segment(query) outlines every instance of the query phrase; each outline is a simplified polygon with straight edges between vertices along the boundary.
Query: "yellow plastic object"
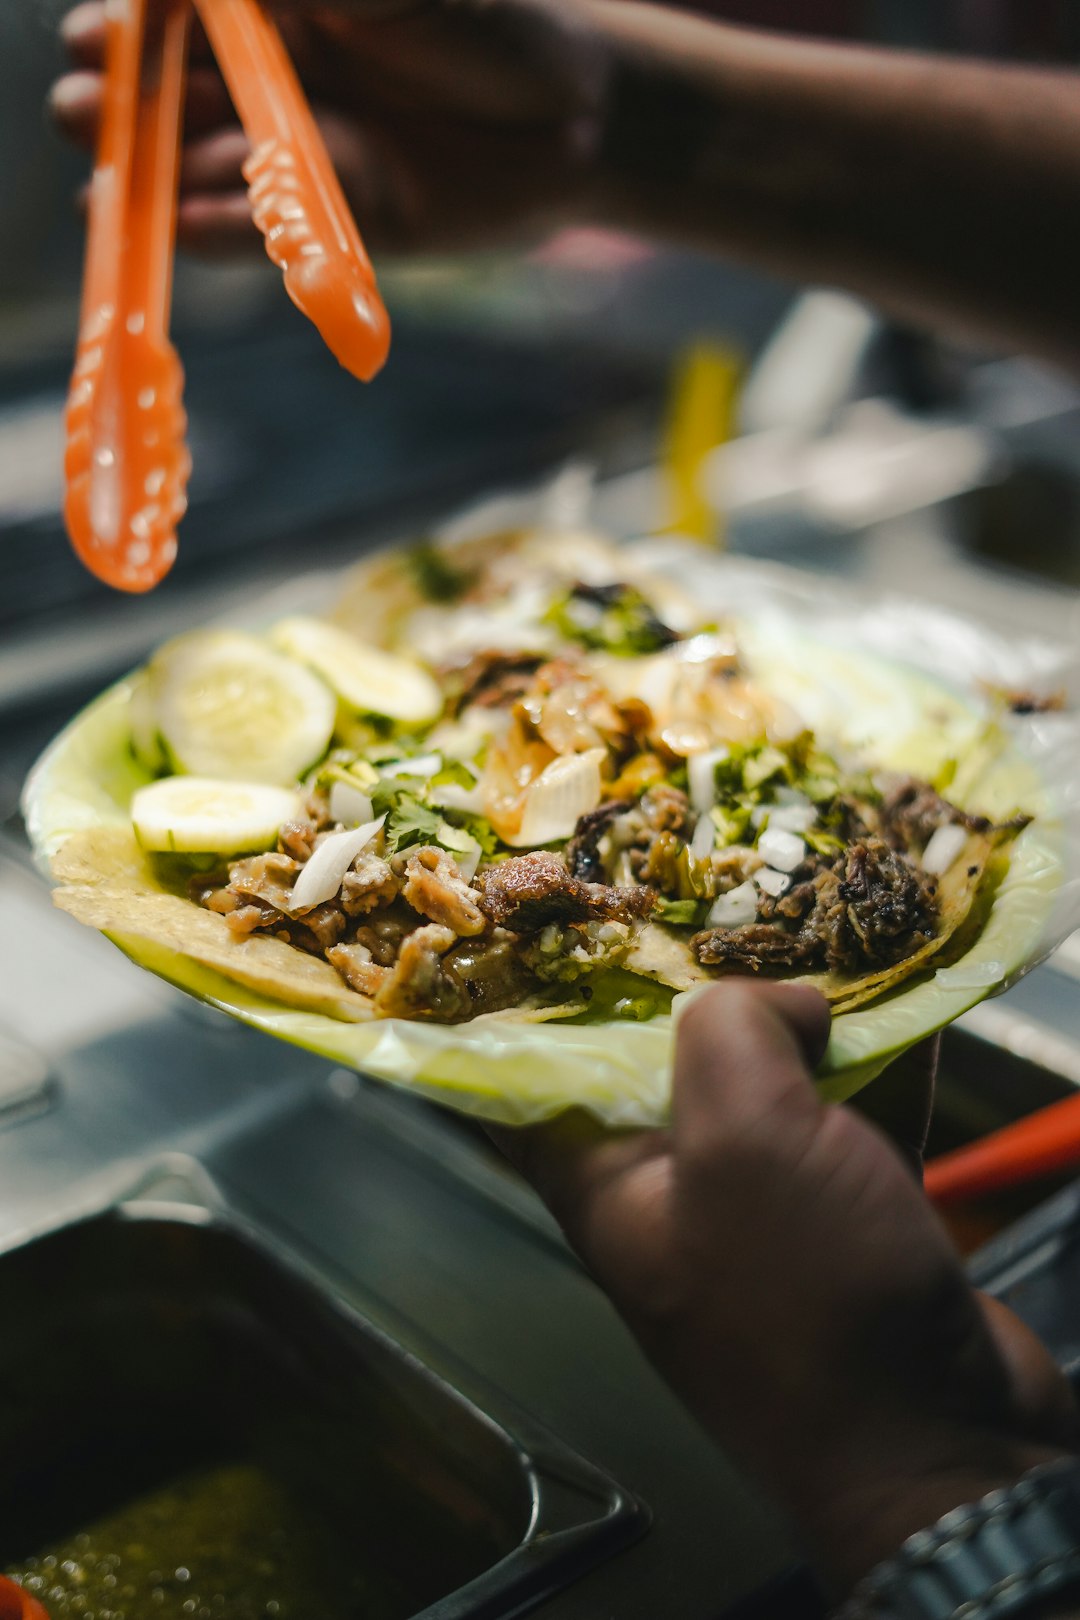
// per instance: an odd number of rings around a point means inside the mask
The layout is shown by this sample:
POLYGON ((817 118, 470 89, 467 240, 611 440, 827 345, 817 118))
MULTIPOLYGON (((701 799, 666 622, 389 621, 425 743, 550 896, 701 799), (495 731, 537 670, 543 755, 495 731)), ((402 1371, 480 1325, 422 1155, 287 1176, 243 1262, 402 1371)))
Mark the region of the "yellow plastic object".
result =
POLYGON ((108 584, 129 592, 147 592, 168 572, 177 554, 176 528, 184 512, 191 464, 186 442, 182 366, 169 338, 180 143, 190 17, 187 0, 170 0, 160 9, 143 0, 111 0, 106 11, 107 41, 103 123, 90 197, 89 228, 79 339, 67 413, 65 520, 74 548, 89 569, 108 584))
POLYGON ((264 235, 269 256, 282 269, 290 298, 313 323, 343 367, 362 380, 369 380, 383 367, 390 345, 390 323, 376 285, 374 272, 317 125, 276 25, 257 0, 197 0, 200 15, 253 151, 245 167, 255 222, 264 235))
POLYGON ((689 350, 675 366, 663 452, 669 508, 665 531, 707 543, 723 543, 723 523, 706 498, 702 486, 702 473, 709 453, 735 436, 738 400, 743 367, 733 352, 703 343, 689 350))

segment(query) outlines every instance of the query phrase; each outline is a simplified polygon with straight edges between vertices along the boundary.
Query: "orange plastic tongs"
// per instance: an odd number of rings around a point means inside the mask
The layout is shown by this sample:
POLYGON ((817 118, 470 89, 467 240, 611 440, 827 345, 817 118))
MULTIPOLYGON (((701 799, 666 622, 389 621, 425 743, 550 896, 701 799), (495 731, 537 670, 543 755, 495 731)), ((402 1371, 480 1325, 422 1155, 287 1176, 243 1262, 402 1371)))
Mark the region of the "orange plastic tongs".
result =
POLYGON ((92 572, 112 586, 135 593, 149 590, 167 573, 177 554, 176 528, 184 512, 191 464, 186 442, 182 366, 169 338, 182 117, 190 23, 188 0, 106 0, 106 75, 102 126, 90 197, 89 231, 77 357, 68 404, 65 517, 74 548, 92 572))
POLYGON ((286 288, 295 305, 313 322, 333 354, 348 371, 366 382, 382 368, 390 346, 390 322, 376 286, 374 273, 315 120, 275 24, 257 0, 196 0, 198 11, 253 151, 244 169, 256 224, 265 236, 268 255, 283 270, 286 288))

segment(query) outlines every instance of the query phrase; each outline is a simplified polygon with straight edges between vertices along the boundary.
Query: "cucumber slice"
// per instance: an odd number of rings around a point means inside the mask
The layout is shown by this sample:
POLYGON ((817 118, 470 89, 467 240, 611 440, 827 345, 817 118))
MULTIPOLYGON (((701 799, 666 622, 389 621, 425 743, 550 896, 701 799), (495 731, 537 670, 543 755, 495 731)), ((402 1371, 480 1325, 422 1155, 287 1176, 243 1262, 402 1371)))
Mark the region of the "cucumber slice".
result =
POLYGON ((346 707, 358 713, 371 713, 414 725, 435 719, 443 708, 441 693, 431 676, 421 667, 407 658, 368 646, 334 626, 312 617, 295 616, 278 622, 270 631, 270 638, 281 651, 309 666, 333 688, 346 707))
POLYGON ((259 782, 238 782, 192 776, 176 776, 153 783, 135 793, 130 813, 138 843, 148 851, 232 855, 272 848, 281 825, 304 814, 301 794, 259 782))
POLYGON ((158 728, 157 714, 151 675, 145 673, 133 678, 128 708, 130 722, 132 751, 137 761, 150 773, 157 774, 166 768, 168 762, 158 728))
POLYGON ((327 686, 302 665, 280 655, 256 637, 233 632, 213 632, 181 638, 167 646, 151 667, 158 726, 171 761, 179 772, 246 782, 293 783, 326 753, 334 728, 336 702, 327 686))

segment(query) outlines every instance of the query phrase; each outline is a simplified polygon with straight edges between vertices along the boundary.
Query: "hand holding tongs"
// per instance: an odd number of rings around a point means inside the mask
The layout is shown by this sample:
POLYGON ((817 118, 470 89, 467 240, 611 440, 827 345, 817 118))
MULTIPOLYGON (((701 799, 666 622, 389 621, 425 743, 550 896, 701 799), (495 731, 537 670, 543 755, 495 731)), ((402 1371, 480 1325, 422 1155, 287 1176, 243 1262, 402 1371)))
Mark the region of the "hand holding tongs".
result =
MULTIPOLYGON (((184 513, 190 466, 182 401, 183 371, 168 337, 190 11, 189 0, 107 0, 106 76, 102 128, 91 194, 88 245, 78 351, 68 408, 65 513, 74 548, 93 573, 121 590, 146 591, 158 583, 176 559, 176 527, 184 513)), ((319 132, 276 27, 256 0, 199 0, 200 13, 254 151, 246 170, 256 220, 295 304, 311 319, 343 366, 367 381, 381 368, 389 348, 389 323, 371 267, 319 132)))

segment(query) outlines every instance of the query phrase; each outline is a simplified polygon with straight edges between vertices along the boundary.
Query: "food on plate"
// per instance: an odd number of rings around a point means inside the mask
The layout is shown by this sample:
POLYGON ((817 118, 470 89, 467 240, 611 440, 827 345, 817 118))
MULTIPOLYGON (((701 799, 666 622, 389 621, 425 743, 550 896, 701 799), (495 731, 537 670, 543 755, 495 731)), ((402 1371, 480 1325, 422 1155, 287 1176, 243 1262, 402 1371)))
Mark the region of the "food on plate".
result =
POLYGON ((840 1016, 956 959, 977 934, 1015 842, 1032 819, 1021 802, 996 815, 948 797, 960 763, 952 759, 932 780, 893 767, 812 725, 743 648, 740 630, 681 587, 593 535, 529 536, 418 551, 364 567, 329 622, 297 615, 252 632, 204 631, 172 641, 130 685, 123 700, 137 782, 122 811, 72 829, 51 852, 59 905, 83 922, 126 940, 150 941, 275 1001, 345 1022, 397 1020, 428 1025, 654 1018, 668 1012, 673 995, 729 973, 791 978, 819 987, 840 1016))

